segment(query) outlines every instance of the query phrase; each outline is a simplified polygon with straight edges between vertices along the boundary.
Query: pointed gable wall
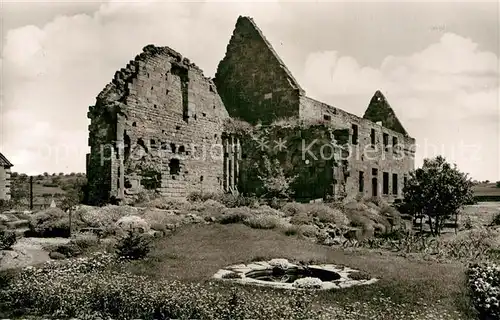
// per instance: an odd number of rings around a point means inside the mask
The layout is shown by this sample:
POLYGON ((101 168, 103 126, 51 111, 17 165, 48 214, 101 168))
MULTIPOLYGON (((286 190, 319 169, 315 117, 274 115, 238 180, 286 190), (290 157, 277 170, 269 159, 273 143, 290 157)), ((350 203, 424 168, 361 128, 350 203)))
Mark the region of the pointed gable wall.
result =
POLYGON ((240 16, 237 21, 234 32, 228 45, 225 57, 219 64, 214 81, 218 91, 228 111, 230 116, 242 119, 251 123, 269 123, 278 118, 293 117, 298 117, 299 111, 299 95, 304 92, 251 18, 240 16))
POLYGON ((370 120, 373 122, 381 122, 384 127, 395 131, 407 136, 408 134, 402 125, 385 97, 380 91, 376 91, 370 102, 368 107, 364 114, 363 118, 370 120))

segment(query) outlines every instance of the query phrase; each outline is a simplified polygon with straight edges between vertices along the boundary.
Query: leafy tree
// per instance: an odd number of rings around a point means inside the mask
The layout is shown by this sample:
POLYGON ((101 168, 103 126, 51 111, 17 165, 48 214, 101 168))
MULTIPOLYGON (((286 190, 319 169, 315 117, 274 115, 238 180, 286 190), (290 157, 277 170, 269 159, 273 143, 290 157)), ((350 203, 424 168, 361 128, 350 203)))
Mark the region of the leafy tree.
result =
POLYGON ((44 172, 43 175, 44 177, 48 177, 49 176, 48 172, 44 172))
POLYGON ((500 181, 497 181, 496 183, 496 187, 499 188, 500 188, 500 181))
POLYGON ((403 189, 404 198, 403 201, 410 212, 414 215, 425 215, 429 217, 429 226, 433 235, 439 235, 445 221, 454 215, 457 217, 459 211, 464 205, 473 201, 472 182, 467 174, 460 172, 456 165, 450 165, 443 156, 439 156, 433 159, 425 159, 422 167, 410 173, 410 177, 405 185, 403 189))

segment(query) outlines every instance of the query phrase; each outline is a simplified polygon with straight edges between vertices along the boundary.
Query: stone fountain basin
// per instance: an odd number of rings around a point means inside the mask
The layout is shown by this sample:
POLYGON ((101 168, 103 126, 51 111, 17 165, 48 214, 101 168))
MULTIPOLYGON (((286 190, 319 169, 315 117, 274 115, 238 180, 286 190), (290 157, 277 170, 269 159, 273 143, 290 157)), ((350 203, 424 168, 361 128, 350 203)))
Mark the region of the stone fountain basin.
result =
POLYGON ((249 284, 279 288, 288 289, 302 289, 294 286, 294 282, 298 279, 308 277, 321 279, 321 285, 317 290, 339 289, 359 285, 366 285, 375 283, 379 280, 374 278, 363 280, 355 280, 350 278, 349 275, 357 270, 332 264, 310 265, 304 266, 291 263, 284 259, 274 259, 269 261, 261 261, 248 264, 240 264, 227 267, 218 271, 213 277, 225 281, 230 281, 242 284, 249 284), (279 260, 278 264, 275 262, 279 260))

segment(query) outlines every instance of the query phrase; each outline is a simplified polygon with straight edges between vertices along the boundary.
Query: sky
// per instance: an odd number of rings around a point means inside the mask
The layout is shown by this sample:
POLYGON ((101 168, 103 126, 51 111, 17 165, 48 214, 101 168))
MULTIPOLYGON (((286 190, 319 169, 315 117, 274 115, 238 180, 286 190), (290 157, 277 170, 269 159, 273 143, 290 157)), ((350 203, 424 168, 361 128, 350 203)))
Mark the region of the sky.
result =
POLYGON ((14 164, 13 171, 35 174, 46 172, 85 172, 85 154, 89 152, 87 111, 106 84, 110 82, 116 70, 124 67, 148 44, 172 47, 202 68, 206 76, 214 77, 218 62, 223 58, 238 15, 251 16, 309 96, 361 116, 376 90, 380 90, 386 97, 405 128, 417 141, 416 167, 420 167, 424 158, 442 155, 476 180, 500 180, 500 106, 499 102, 500 10, 498 2, 411 2, 255 1, 251 2, 231 1, 180 2, 168 1, 45 1, 2 0, 0 7, 1 26, 0 95, 0 151, 14 164))

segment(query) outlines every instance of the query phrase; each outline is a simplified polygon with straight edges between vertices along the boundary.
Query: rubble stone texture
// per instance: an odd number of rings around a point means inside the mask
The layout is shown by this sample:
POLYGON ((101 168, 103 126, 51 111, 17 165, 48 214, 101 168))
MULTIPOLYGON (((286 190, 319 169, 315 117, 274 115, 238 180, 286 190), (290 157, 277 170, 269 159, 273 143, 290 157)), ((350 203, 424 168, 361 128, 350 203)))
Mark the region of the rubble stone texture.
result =
POLYGON ((11 186, 10 188, 11 180, 11 167, 13 166, 5 156, 0 153, 0 200, 4 200, 6 201, 11 199, 11 186))
MULTIPOLYGON (((253 180, 248 165, 255 153, 255 144, 249 142, 247 133, 228 130, 226 124, 232 119, 240 119, 252 125, 252 131, 260 130, 271 139, 281 138, 292 142, 293 149, 281 152, 269 151, 268 156, 278 158, 284 167, 296 167, 291 172, 314 172, 327 175, 319 184, 320 188, 312 188, 317 182, 310 180, 311 190, 319 189, 307 195, 339 198, 381 196, 390 201, 401 196, 405 177, 414 167, 415 140, 409 136, 381 92, 376 92, 362 118, 308 97, 251 18, 239 16, 225 56, 219 64, 214 80, 205 77, 200 69, 169 47, 146 46, 140 54, 124 68, 117 72, 113 80, 97 97, 96 105, 89 108, 89 143, 91 150, 87 160, 87 175, 89 183, 89 199, 93 204, 134 198, 142 191, 155 192, 167 197, 184 197, 193 191, 206 192, 229 191, 237 187, 251 193, 253 180), (333 132, 327 142, 335 144, 335 160, 296 158, 303 150, 297 139, 317 134, 320 141, 333 132), (285 126, 299 122, 294 129, 265 131, 269 125, 284 120, 285 126), (302 122, 319 123, 330 128, 325 131, 302 126, 302 122), (293 163, 285 159, 294 159, 293 163)), ((301 189, 308 189, 303 180, 301 189)))

